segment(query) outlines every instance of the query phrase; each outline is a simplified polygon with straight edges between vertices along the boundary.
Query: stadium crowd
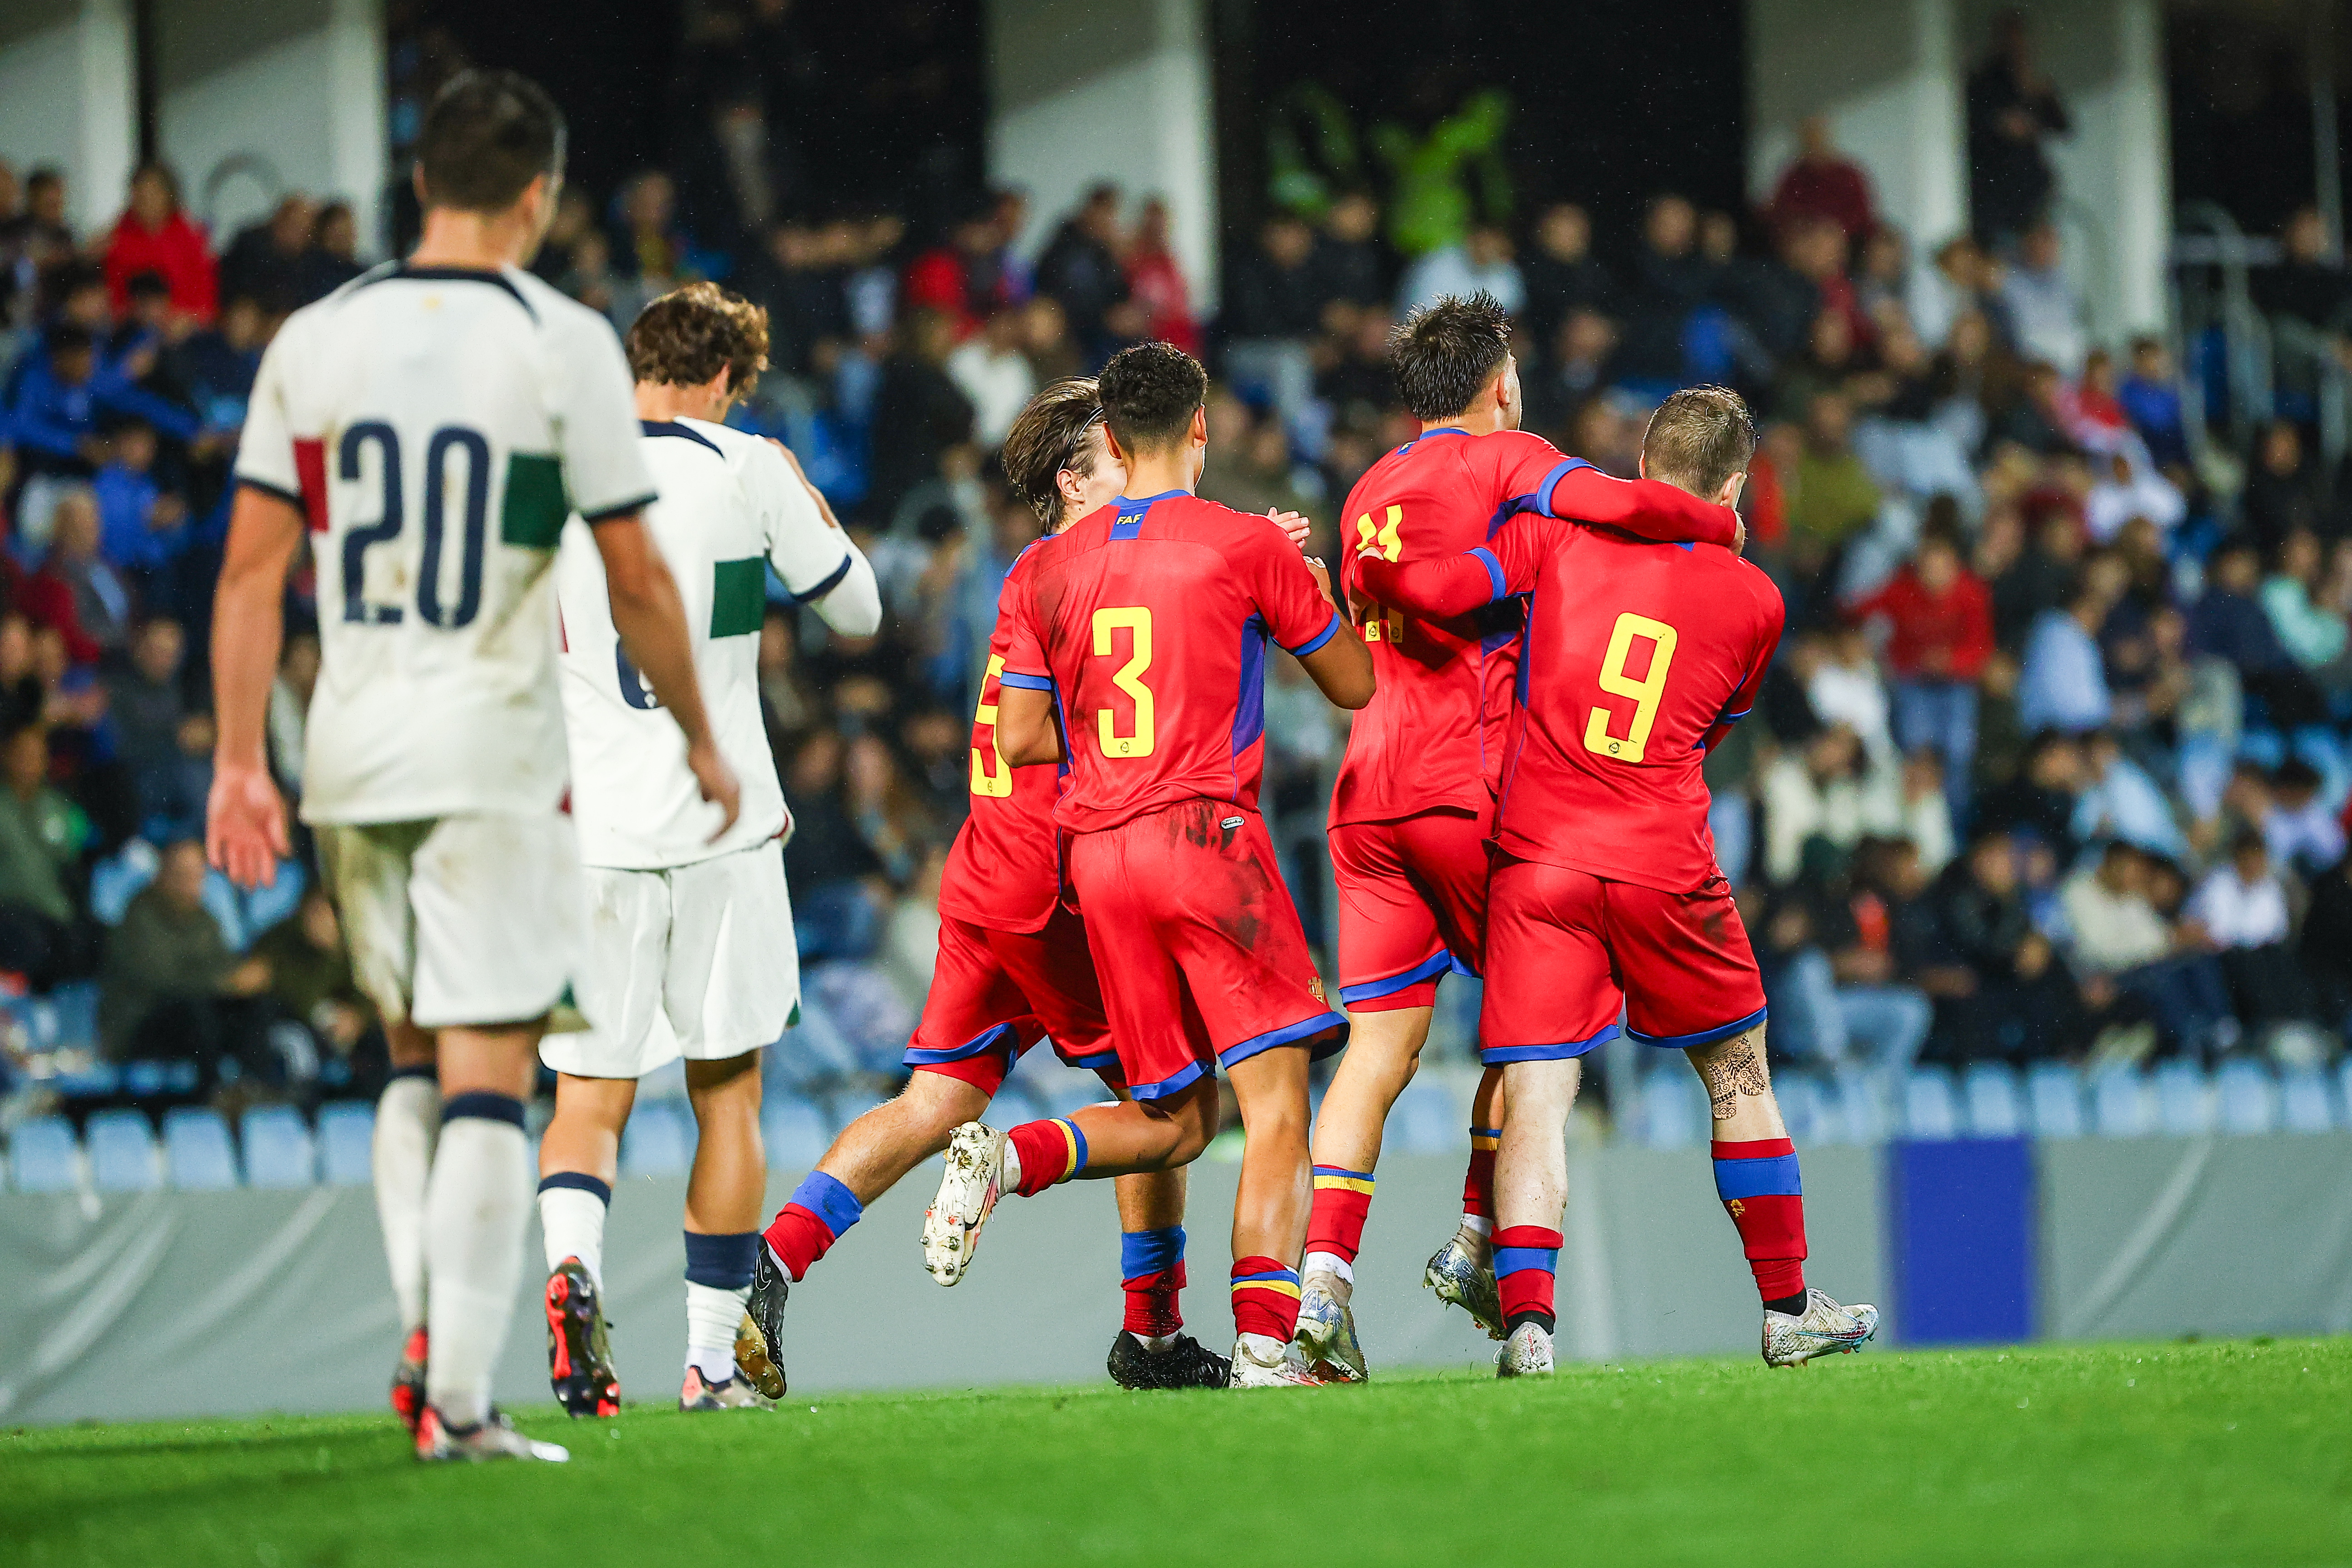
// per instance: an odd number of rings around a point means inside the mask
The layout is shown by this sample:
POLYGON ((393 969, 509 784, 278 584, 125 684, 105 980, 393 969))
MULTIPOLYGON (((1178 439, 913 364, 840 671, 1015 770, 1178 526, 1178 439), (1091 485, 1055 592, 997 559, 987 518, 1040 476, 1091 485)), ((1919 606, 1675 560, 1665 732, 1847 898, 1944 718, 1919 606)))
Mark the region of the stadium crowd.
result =
MULTIPOLYGON (((760 643, 769 731, 798 828, 787 852, 821 1072, 889 1077, 929 979, 943 854, 966 808, 969 726, 1000 580, 1036 524, 993 468, 992 449, 1032 390, 1147 336, 1204 351, 1215 371, 1203 494, 1246 510, 1298 510, 1326 558, 1350 545, 1343 499, 1378 455, 1414 435, 1382 363, 1389 328, 1416 303, 1483 288, 1513 310, 1529 426, 1612 473, 1631 474, 1646 411, 1675 385, 1723 382, 1748 397, 1763 437, 1746 500, 1750 555, 1783 589, 1789 629, 1759 709, 1709 760, 1714 832, 1769 976, 1775 1053, 1813 1065, 2333 1055, 2351 1017, 2352 481, 2322 469, 2309 429, 2282 418, 2242 454, 2203 445, 2163 342, 2095 342, 2056 227, 1996 184, 1983 236, 1906 237, 1877 215, 1867 179, 1815 122, 1769 201, 1743 213, 1655 195, 1628 255, 1600 255, 1587 212, 1564 201, 1407 257, 1371 192, 1345 190, 1318 212, 1276 211, 1235 247, 1213 318, 1171 250, 1166 207, 1103 184, 1028 251, 1024 193, 975 190, 931 224, 861 207, 779 207, 759 179, 646 169, 610 194, 570 188, 536 269, 615 323, 681 280, 714 276, 770 310, 775 367, 740 418, 791 445, 875 562, 887 612, 879 637, 841 637, 776 594, 760 643)), ((205 869, 199 840, 213 742, 204 653, 242 402, 277 322, 359 272, 351 206, 295 195, 217 249, 160 165, 140 169, 110 231, 73 234, 60 175, 0 167, 0 974, 21 994, 98 987, 97 1040, 108 1058, 196 1060, 205 1092, 305 1096, 362 1089, 382 1061, 327 906, 297 863, 274 892, 241 897, 205 869)), ((1269 670, 1266 804, 1313 940, 1330 939, 1322 815, 1346 730, 1287 658, 1269 670)), ((2261 300, 2341 351, 2352 276, 2321 258, 2299 217, 2261 300)), ((299 795, 304 702, 319 667, 315 636, 289 640, 270 726, 282 781, 299 795)), ((2010 100, 1985 77, 1987 123, 2046 127, 2056 104, 2010 100)))

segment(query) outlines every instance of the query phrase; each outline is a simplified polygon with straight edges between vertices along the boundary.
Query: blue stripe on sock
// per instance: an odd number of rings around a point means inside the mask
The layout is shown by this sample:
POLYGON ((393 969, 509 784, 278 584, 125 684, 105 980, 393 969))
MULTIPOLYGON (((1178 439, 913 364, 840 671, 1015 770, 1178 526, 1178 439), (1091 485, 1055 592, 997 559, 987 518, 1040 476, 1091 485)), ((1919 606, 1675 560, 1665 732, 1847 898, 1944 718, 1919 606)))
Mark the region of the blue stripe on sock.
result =
POLYGON ((1493 1252, 1494 1271, 1497 1279, 1523 1271, 1535 1270, 1556 1274, 1558 1248, 1519 1247, 1496 1247, 1493 1252))
POLYGON ((1120 1247, 1121 1279, 1131 1279, 1170 1270, 1184 1258, 1185 1232, 1181 1226, 1150 1230, 1122 1233, 1120 1247))
POLYGON ((444 1124, 455 1120, 469 1118, 503 1121, 521 1131, 526 1126, 522 1102, 515 1097, 487 1091, 467 1091, 445 1099, 442 1115, 444 1124))
POLYGON ((752 1282, 760 1237, 758 1231, 735 1234, 702 1234, 687 1231, 683 1233, 686 1256, 685 1279, 689 1283, 722 1289, 740 1289, 752 1282))
POLYGON ((1074 1146, 1074 1163, 1066 1179, 1074 1179, 1086 1169, 1088 1160, 1088 1146, 1085 1133, 1073 1119, 1064 1118, 1061 1122, 1068 1129, 1074 1146))
POLYGON ((844 1184, 823 1171, 813 1171, 795 1189, 790 1200, 823 1219, 836 1239, 862 1217, 862 1205, 844 1184))
POLYGON ((1798 1159, 1794 1153, 1763 1159, 1717 1159, 1713 1162, 1716 1183, 1720 1200, 1727 1201, 1764 1195, 1801 1195, 1798 1159))
POLYGON ((537 1190, 541 1193, 556 1189, 572 1189, 589 1193, 609 1207, 611 1200, 611 1186, 603 1180, 583 1173, 570 1172, 557 1172, 542 1177, 537 1190))

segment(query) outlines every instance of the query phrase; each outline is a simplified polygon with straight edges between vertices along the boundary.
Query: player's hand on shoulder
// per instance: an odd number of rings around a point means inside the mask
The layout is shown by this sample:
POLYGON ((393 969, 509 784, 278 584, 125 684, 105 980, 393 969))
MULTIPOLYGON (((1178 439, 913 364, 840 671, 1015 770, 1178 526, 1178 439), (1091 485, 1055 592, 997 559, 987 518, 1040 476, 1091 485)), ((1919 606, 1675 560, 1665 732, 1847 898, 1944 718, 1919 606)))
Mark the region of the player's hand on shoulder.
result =
POLYGON ((1300 514, 1270 507, 1265 515, 1282 530, 1292 545, 1303 549, 1312 526, 1308 520, 1300 514))
POLYGON ((701 798, 722 807, 723 821, 709 840, 715 843, 732 828, 740 812, 740 785, 733 770, 711 741, 705 740, 689 746, 687 760, 695 777, 701 798))
POLYGON ((1328 570, 1321 559, 1312 556, 1304 556, 1304 561, 1324 598, 1331 604, 1336 612, 1339 607, 1328 570))
POLYGON ((266 767, 247 763, 217 763, 206 808, 206 846, 209 863, 225 872, 238 888, 248 889, 274 885, 277 863, 290 854, 284 800, 266 767))

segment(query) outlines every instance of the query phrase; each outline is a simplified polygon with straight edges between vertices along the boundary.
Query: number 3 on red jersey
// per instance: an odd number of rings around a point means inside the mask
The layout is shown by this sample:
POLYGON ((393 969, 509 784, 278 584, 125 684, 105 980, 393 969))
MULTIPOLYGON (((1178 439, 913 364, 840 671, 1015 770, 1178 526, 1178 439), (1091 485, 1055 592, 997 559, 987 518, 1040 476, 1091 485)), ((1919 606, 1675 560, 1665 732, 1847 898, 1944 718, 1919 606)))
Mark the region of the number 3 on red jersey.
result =
POLYGON ((1152 659, 1152 618, 1150 607, 1135 606, 1097 608, 1092 619, 1093 652, 1097 657, 1114 656, 1117 630, 1125 629, 1131 633, 1130 658, 1112 677, 1113 685, 1132 699, 1134 707, 1133 731, 1123 736, 1118 732, 1114 710, 1108 706, 1097 710, 1097 734, 1102 754, 1108 760, 1137 760, 1151 755, 1155 747, 1154 696, 1139 679, 1152 659))
POLYGON ((1613 713, 1607 708, 1596 706, 1590 711, 1583 742, 1590 752, 1623 763, 1635 763, 1644 761, 1646 743, 1654 724, 1679 636, 1674 626, 1628 611, 1617 617, 1597 680, 1603 692, 1633 700, 1636 704, 1624 737, 1611 734, 1613 713), (1625 673, 1635 638, 1645 638, 1652 644, 1645 675, 1638 680, 1625 673))

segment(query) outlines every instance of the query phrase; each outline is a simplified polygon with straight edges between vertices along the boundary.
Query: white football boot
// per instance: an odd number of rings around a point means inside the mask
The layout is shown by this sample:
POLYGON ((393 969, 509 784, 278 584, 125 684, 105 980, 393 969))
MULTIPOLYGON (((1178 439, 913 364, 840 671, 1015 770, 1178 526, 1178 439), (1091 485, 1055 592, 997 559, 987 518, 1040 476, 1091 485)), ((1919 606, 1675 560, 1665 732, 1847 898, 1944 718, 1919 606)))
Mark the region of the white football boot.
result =
POLYGON ((1368 1379, 1368 1370, 1351 1316, 1351 1284, 1328 1270, 1318 1269, 1305 1275, 1295 1341, 1304 1362, 1326 1381, 1361 1383, 1368 1379))
POLYGON ((1321 1385, 1327 1381, 1310 1370, 1291 1342, 1277 1343, 1266 1336, 1244 1333, 1237 1337, 1231 1363, 1230 1387, 1236 1389, 1321 1385))
POLYGON ((1821 1356, 1858 1352, 1874 1334, 1881 1314, 1874 1304, 1842 1305, 1818 1289, 1808 1288, 1804 1312, 1793 1315, 1766 1309, 1763 1314, 1762 1357, 1769 1366, 1791 1368, 1821 1356))
POLYGON ((1501 1342, 1506 1336, 1501 1318, 1497 1286, 1493 1270, 1491 1243, 1487 1238, 1465 1230, 1458 1230, 1427 1263, 1423 1281, 1442 1300, 1464 1308, 1493 1341, 1501 1342))
POLYGON ((446 1425, 436 1407, 427 1404, 421 1414, 415 1446, 416 1458, 429 1462, 474 1462, 507 1458, 561 1463, 569 1461, 569 1451, 560 1445, 532 1440, 515 1429, 509 1416, 493 1405, 485 1420, 468 1428, 446 1425))
POLYGON ((1549 1376, 1554 1373, 1553 1336, 1534 1321, 1523 1322, 1508 1335, 1496 1359, 1496 1377, 1510 1378, 1532 1375, 1549 1376))
POLYGON ((955 1286, 971 1265, 981 1231, 1006 1187, 1006 1172, 1010 1145, 1007 1135, 974 1121, 954 1130, 945 1152, 945 1170, 935 1199, 926 1214, 923 1229, 924 1264, 935 1280, 944 1287, 955 1286))

